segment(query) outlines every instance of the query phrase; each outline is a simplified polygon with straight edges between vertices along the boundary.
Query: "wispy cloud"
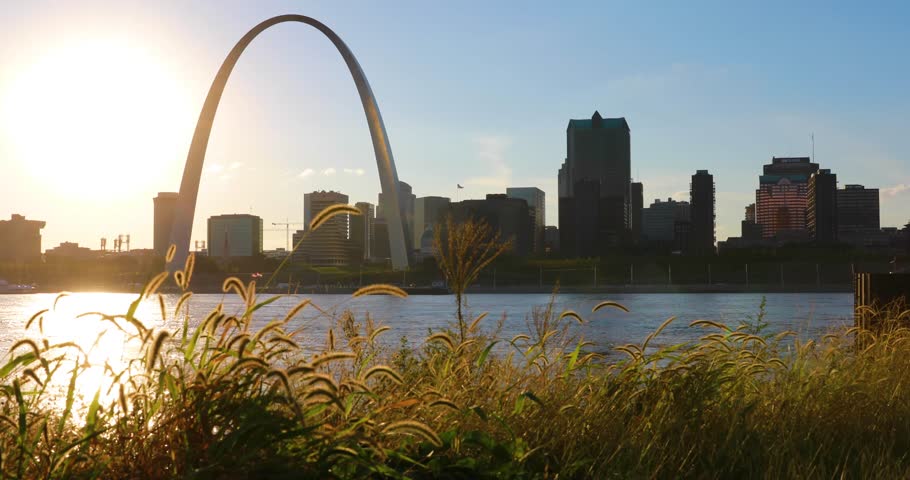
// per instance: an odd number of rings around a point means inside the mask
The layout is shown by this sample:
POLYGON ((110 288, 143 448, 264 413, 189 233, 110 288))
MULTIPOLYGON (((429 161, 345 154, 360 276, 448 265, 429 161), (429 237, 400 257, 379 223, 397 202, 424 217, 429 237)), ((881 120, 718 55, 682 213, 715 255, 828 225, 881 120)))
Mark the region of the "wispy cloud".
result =
POLYGON ((233 178, 232 170, 236 170, 241 164, 237 162, 232 163, 229 167, 225 167, 223 164, 215 163, 213 162, 205 165, 203 169, 203 173, 207 178, 216 179, 221 182, 227 182, 233 178))
POLYGON ((881 188, 880 190, 881 194, 887 197, 894 197, 898 195, 902 194, 910 190, 910 185, 902 183, 889 187, 881 188))
POLYGON ((222 173, 226 169, 223 165, 216 163, 209 163, 204 166, 203 171, 205 174, 214 175, 222 173))
MULTIPOLYGON (((300 178, 307 178, 317 173, 323 176, 333 176, 339 173, 339 170, 333 167, 330 167, 317 171, 311 168, 307 168, 297 175, 300 178)), ((346 175, 357 176, 362 176, 365 174, 365 170, 361 168, 342 168, 341 172, 346 175)))
POLYGON ((475 137, 472 141, 476 149, 476 156, 488 167, 488 174, 467 179, 465 183, 470 186, 491 187, 503 190, 510 185, 512 178, 512 170, 506 159, 506 154, 512 143, 512 139, 504 136, 490 135, 475 137))
POLYGON ((226 166, 216 162, 206 163, 203 169, 203 174, 209 177, 214 177, 221 181, 225 181, 230 180, 234 176, 232 172, 243 167, 243 163, 235 161, 226 166))

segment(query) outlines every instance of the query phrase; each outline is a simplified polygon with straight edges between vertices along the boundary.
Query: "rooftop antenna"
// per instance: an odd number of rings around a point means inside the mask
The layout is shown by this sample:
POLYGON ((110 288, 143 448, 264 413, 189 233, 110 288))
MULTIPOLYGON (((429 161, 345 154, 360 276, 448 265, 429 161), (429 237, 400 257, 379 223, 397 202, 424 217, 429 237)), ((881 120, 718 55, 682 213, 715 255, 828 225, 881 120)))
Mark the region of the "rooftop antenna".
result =
POLYGON ((811 143, 812 155, 812 162, 815 162, 815 149, 814 132, 810 134, 811 143))

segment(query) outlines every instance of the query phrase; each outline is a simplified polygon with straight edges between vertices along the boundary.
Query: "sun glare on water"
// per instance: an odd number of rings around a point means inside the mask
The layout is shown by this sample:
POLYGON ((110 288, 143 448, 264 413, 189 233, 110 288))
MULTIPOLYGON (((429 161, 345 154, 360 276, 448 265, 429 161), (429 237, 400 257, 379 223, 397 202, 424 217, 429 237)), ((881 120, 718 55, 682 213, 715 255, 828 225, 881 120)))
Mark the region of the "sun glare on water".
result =
POLYGON ((12 149, 13 160, 25 164, 37 184, 66 195, 77 194, 90 198, 150 187, 165 173, 160 171, 163 161, 170 161, 187 147, 189 139, 185 125, 193 116, 180 80, 166 68, 166 63, 143 49, 115 40, 101 40, 62 45, 49 50, 30 64, 17 69, 18 75, 0 92, 1 136, 12 149))
MULTIPOLYGON (((53 397, 57 408, 64 408, 73 365, 79 366, 74 395, 74 407, 77 412, 82 412, 96 394, 103 403, 109 402, 118 393, 118 386, 142 369, 142 365, 131 361, 137 359, 142 346, 141 336, 124 320, 113 322, 91 312, 109 313, 125 313, 136 296, 123 294, 95 293, 81 293, 59 298, 42 316, 40 325, 35 324, 27 333, 30 338, 43 337, 51 347, 47 355, 50 359, 62 354, 66 360, 63 370, 54 375, 50 387, 57 394, 53 397)), ((162 325, 159 314, 156 319, 157 302, 145 301, 136 314, 147 328, 156 328, 162 325)))

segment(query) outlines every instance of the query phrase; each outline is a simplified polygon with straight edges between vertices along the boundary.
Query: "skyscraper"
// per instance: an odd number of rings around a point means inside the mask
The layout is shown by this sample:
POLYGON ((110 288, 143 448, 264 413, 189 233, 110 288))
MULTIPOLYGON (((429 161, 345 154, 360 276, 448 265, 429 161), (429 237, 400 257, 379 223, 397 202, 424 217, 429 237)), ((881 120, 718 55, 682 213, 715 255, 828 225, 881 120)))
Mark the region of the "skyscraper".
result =
POLYGON ((526 256, 531 253, 533 225, 530 214, 530 209, 525 201, 521 199, 509 198, 504 194, 488 194, 484 200, 468 200, 452 203, 450 209, 453 219, 457 222, 463 222, 470 218, 486 222, 494 232, 498 232, 502 241, 512 241, 511 253, 518 256, 526 256))
POLYGON ((567 157, 559 172, 559 214, 562 251, 569 256, 598 256, 607 248, 620 245, 630 224, 630 130, 625 118, 603 118, 596 110, 591 119, 570 120, 567 129, 567 157))
POLYGON ((349 214, 336 215, 332 217, 315 230, 310 230, 309 225, 313 218, 329 206, 348 203, 348 196, 339 192, 329 191, 315 191, 304 195, 304 218, 305 230, 295 232, 293 241, 295 246, 305 234, 307 236, 295 253, 295 257, 311 265, 322 266, 345 265, 350 264, 352 259, 352 249, 349 240, 349 214))
MULTIPOLYGON (((406 250, 409 256, 412 254, 414 246, 414 217, 416 197, 413 193, 412 187, 407 182, 399 181, 399 198, 401 217, 406 245, 406 250)), ((378 202, 376 212, 377 218, 386 219, 384 209, 386 208, 384 198, 384 194, 380 192, 378 195, 378 202)))
POLYGON ((549 254, 558 253, 560 250, 560 240, 559 231, 558 227, 550 225, 552 226, 546 226, 545 231, 545 254, 549 254))
POLYGON ((371 251, 372 239, 375 234, 375 210, 373 204, 366 202, 359 202, 354 205, 361 212, 361 216, 350 216, 350 239, 352 247, 354 251, 355 259, 360 260, 369 260, 371 257, 371 251))
MULTIPOLYGON (((643 210, 643 218, 642 227, 643 237, 651 244, 671 245, 676 237, 677 223, 688 223, 691 215, 691 210, 689 202, 675 200, 668 198, 665 202, 657 199, 648 207, 643 210)), ((688 234, 690 229, 687 225, 683 230, 688 234)))
POLYGON ((762 231, 761 226, 756 223, 756 207, 754 203, 746 206, 745 211, 744 219, 741 223, 741 237, 744 242, 759 242, 762 238, 762 231))
POLYGON ((699 170, 691 177, 690 190, 690 228, 688 232, 688 248, 693 255, 710 255, 715 253, 715 214, 716 208, 715 187, 713 176, 706 170, 699 170))
POLYGON ((371 250, 371 255, 370 259, 374 261, 384 262, 389 260, 391 254, 390 249, 389 230, 387 222, 384 218, 376 217, 374 225, 374 231, 375 235, 372 239, 371 250))
POLYGON ((630 217, 632 240, 637 243, 641 241, 642 237, 642 217, 644 205, 643 202, 643 184, 639 182, 631 183, 631 202, 630 217))
POLYGON ((807 195, 807 228, 812 239, 817 243, 831 243, 837 240, 837 177, 828 169, 822 169, 812 174, 809 179, 807 195))
POLYGON ((809 157, 772 157, 772 164, 764 165, 763 172, 759 179, 759 187, 756 191, 756 223, 761 225, 763 238, 773 238, 782 233, 806 233, 806 209, 809 177, 818 170, 818 164, 811 162, 809 157))
POLYGON ((170 246, 170 236, 178 197, 178 193, 174 192, 159 192, 157 197, 153 199, 154 206, 153 245, 153 249, 156 255, 160 257, 165 256, 170 246))
POLYGON ((207 224, 207 236, 208 256, 218 258, 231 258, 259 256, 262 252, 263 236, 263 223, 260 217, 247 214, 229 214, 209 217, 207 224))
POLYGON ((837 217, 838 239, 856 245, 864 245, 867 237, 877 234, 880 230, 880 205, 878 189, 867 189, 863 186, 850 184, 841 189, 837 190, 837 217))
POLYGON ((443 222, 451 200, 445 197, 431 196, 417 198, 415 202, 414 215, 413 245, 415 249, 421 249, 421 240, 424 234, 428 230, 432 230, 438 223, 443 222))
POLYGON ((544 235, 546 226, 545 205, 545 192, 536 187, 509 187, 506 192, 508 197, 525 200, 528 204, 533 226, 531 251, 535 254, 539 255, 543 253, 544 247, 544 235))

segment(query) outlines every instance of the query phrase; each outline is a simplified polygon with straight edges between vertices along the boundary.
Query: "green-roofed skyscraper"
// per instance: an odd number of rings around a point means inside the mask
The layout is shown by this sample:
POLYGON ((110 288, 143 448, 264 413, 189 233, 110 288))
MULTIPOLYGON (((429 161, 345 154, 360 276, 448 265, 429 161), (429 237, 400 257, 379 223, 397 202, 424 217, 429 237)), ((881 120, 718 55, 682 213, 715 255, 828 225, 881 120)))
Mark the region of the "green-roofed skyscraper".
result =
POLYGON ((604 118, 596 111, 590 119, 570 120, 567 129, 567 156, 559 172, 559 223, 561 250, 568 257, 588 257, 599 256, 611 247, 621 246, 629 236, 631 180, 630 130, 625 118, 604 118))

